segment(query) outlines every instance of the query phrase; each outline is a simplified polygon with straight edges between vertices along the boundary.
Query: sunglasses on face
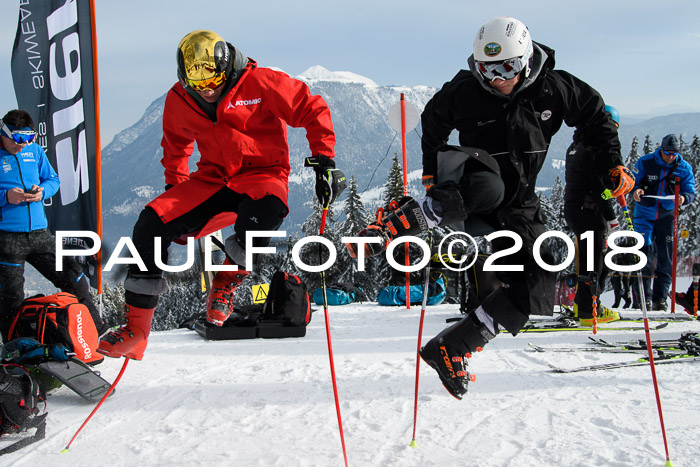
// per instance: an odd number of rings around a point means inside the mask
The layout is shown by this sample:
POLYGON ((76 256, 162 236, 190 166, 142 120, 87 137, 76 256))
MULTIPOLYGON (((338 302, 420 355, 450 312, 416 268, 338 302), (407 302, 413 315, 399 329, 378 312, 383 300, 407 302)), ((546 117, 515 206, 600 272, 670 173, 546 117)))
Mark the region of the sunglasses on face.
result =
POLYGON ((526 60, 520 57, 517 57, 497 62, 477 62, 477 68, 484 78, 490 81, 498 79, 503 80, 509 80, 514 78, 524 69, 527 64, 526 60))
POLYGON ((2 135, 13 140, 17 144, 27 144, 33 142, 36 136, 36 132, 30 129, 26 130, 11 130, 6 124, 2 124, 2 135))
POLYGON ((203 91, 209 89, 213 90, 217 88, 223 84, 226 79, 225 73, 220 73, 220 74, 208 79, 200 80, 193 80, 187 79, 187 83, 190 87, 196 91, 203 91))
POLYGON ((662 150, 663 154, 670 156, 675 156, 679 155, 679 152, 671 151, 662 150))

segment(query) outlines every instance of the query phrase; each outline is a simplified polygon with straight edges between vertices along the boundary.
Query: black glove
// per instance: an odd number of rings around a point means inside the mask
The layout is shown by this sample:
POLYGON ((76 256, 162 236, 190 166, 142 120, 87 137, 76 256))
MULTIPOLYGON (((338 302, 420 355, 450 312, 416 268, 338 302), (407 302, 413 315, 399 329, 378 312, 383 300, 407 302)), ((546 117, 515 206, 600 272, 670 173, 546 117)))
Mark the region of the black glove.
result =
POLYGON ((334 202, 347 186, 347 181, 343 172, 335 168, 335 163, 332 159, 324 155, 316 155, 305 159, 305 167, 313 167, 316 174, 315 192, 320 203, 323 207, 327 207, 334 202))
POLYGON ((323 155, 315 155, 306 158, 304 162, 304 167, 312 167, 317 173, 328 168, 335 168, 335 163, 333 159, 327 156, 323 155))
POLYGON ((324 208, 332 204, 345 189, 347 185, 346 177, 341 170, 332 168, 322 172, 317 172, 315 189, 317 197, 320 203, 324 208))

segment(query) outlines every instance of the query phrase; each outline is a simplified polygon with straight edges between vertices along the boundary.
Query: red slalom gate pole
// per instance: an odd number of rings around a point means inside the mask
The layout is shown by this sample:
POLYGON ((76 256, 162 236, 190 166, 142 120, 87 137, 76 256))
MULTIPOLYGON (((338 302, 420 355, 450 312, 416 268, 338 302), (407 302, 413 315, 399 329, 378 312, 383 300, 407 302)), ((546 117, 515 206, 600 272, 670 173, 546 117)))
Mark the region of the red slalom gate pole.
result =
MULTIPOLYGON (((335 371, 331 337, 326 287, 325 272, 320 272, 326 333, 333 390, 340 436, 345 466, 348 467, 348 462, 340 406, 335 371)), ((323 236, 325 231, 325 225, 327 216, 328 204, 323 209, 320 227, 320 235, 323 236)), ((322 264, 322 247, 319 243, 319 264, 322 264)))
MULTIPOLYGON (((412 439, 409 447, 417 447, 416 439, 417 421, 419 387, 420 367, 420 362, 421 358, 419 352, 421 348, 423 329, 425 313, 427 305, 427 302, 431 265, 429 261, 425 270, 425 274, 423 294, 417 342, 416 361, 415 393, 414 398, 414 419, 412 439)), ((429 244, 432 254, 432 238, 433 232, 431 228, 429 244)))
MULTIPOLYGON (((408 196, 407 179, 407 159, 406 136, 406 123, 405 100, 404 93, 401 93, 400 98, 401 122, 402 144, 403 177, 403 196, 408 196)), ((405 272, 406 280, 406 308, 410 309, 411 302, 410 297, 410 272, 405 272)), ((404 245, 405 253, 405 266, 409 267, 409 245, 406 241, 404 245)))
POLYGON ((671 303, 671 312, 675 314, 676 294, 676 282, 677 260, 678 237, 679 223, 680 179, 679 177, 675 177, 674 211, 673 232, 673 242, 672 265, 671 303))
MULTIPOLYGON (((659 417, 666 457, 666 462, 665 467, 674 467, 670 460, 668 445, 659 391, 652 348, 649 324, 648 320, 645 300, 642 274, 641 268, 637 270, 638 285, 640 292, 640 304, 643 314, 643 318, 646 342, 650 367, 657 405, 657 410, 659 417)), ((625 196, 622 195, 617 198, 620 205, 623 210, 624 215, 629 231, 634 231, 633 223, 627 205, 625 196)))
POLYGON ((101 406, 107 398, 113 391, 117 384, 120 380, 125 370, 130 359, 126 358, 119 373, 117 377, 108 390, 103 396, 89 415, 73 436, 70 441, 66 446, 61 452, 66 453, 78 435, 101 406))

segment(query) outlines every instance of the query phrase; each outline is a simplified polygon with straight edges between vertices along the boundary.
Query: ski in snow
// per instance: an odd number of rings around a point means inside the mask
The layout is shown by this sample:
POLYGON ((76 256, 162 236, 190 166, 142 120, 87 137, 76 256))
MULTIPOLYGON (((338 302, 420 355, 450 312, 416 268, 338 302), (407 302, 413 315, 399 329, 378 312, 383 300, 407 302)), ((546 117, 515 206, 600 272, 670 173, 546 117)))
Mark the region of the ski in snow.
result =
MULTIPOLYGON (((560 323, 554 322, 544 322, 540 323, 528 323, 522 328, 520 332, 548 332, 571 331, 592 331, 594 327, 581 326, 577 324, 573 326, 565 326, 560 323)), ((607 326, 605 323, 597 327, 597 331, 644 331, 644 326, 607 326)), ((665 328, 669 323, 665 322, 654 326, 650 326, 650 330, 657 330, 665 328)), ((505 330, 501 330, 501 332, 508 332, 505 330)))
POLYGON ((638 348, 618 347, 555 347, 544 347, 528 342, 528 345, 533 351, 542 353, 547 352, 588 352, 611 353, 635 353, 646 352, 646 347, 643 349, 638 348))
MULTIPOLYGON (((552 372, 561 373, 569 373, 585 371, 593 371, 628 367, 649 365, 649 359, 646 357, 637 360, 589 365, 571 368, 562 368, 552 364, 548 364, 552 372)), ((656 365, 664 364, 690 362, 700 360, 700 355, 684 354, 662 354, 654 359, 656 365)))
MULTIPOLYGON (((661 339, 652 341, 651 345, 652 349, 671 350, 684 349, 690 352, 696 352, 700 353, 700 334, 693 332, 685 332, 677 339, 661 339)), ((589 339, 594 343, 605 348, 618 348, 622 347, 632 349, 647 349, 646 340, 642 339, 638 339, 627 341, 609 342, 600 338, 589 336, 589 339)))

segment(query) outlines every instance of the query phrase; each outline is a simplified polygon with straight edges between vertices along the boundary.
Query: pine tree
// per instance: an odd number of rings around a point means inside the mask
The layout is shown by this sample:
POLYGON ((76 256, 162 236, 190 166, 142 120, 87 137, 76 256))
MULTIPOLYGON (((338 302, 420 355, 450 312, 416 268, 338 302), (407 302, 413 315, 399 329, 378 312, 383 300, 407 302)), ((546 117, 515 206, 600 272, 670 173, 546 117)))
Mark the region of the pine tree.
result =
MULTIPOLYGON (((635 135, 632 142, 630 151, 627 156, 626 167, 632 170, 641 156, 642 154, 639 154, 638 150, 639 144, 638 139, 635 135)), ((650 136, 647 135, 644 142, 643 150, 643 154, 649 154, 647 153, 653 152, 651 140, 650 136)), ((631 195, 627 197, 628 208, 631 216, 633 216, 635 203, 631 195)))
MULTIPOLYGON (((318 265, 324 263, 328 257, 328 253, 325 246, 321 246, 319 251, 319 243, 313 242, 304 246, 299 253, 299 257, 302 262, 307 265, 318 265)), ((323 210, 317 201, 313 203, 313 211, 302 225, 302 231, 305 236, 319 236, 323 210)), ((340 235, 332 205, 328 207, 324 229, 324 237, 337 247, 343 243, 340 240, 340 235)), ((325 271, 326 283, 329 284, 341 281, 342 276, 343 260, 347 255, 340 251, 336 251, 337 254, 335 264, 325 271)), ((306 284, 311 294, 321 283, 319 273, 300 270, 299 275, 306 284)))
POLYGON ((642 151, 643 154, 648 154, 654 152, 655 148, 655 147, 651 139, 650 135, 646 135, 642 151))
POLYGON ((554 183, 549 200, 555 217, 546 221, 551 223, 553 228, 560 230, 565 226, 563 215, 564 197, 564 189, 560 177, 557 176, 554 183))
POLYGON ((625 162, 625 166, 629 168, 633 168, 640 156, 638 151, 639 147, 639 142, 637 136, 635 136, 632 141, 630 151, 629 151, 625 162))
POLYGON ((344 235, 351 236, 355 236, 369 224, 370 217, 365 208, 358 193, 358 187, 354 175, 350 180, 348 193, 343 212, 346 217, 341 229, 344 235))
MULTIPOLYGON (((697 200, 681 208, 679 219, 679 229, 687 231, 688 235, 686 238, 679 238, 678 249, 678 254, 679 262, 688 256, 700 254, 700 249, 698 246, 698 237, 700 234, 700 205, 697 200)), ((696 192, 700 186, 700 169, 698 169, 700 162, 700 140, 696 134, 689 145, 681 145, 681 154, 684 160, 688 162, 694 170, 696 192)))
POLYGON ((398 201, 404 196, 403 185, 403 174, 401 166, 400 166, 397 152, 394 156, 391 169, 385 185, 384 196, 384 206, 387 208, 391 201, 398 201))
MULTIPOLYGON (((552 194, 550 198, 539 194, 540 206, 542 217, 545 221, 545 226, 547 231, 557 231, 564 232, 568 229, 561 215, 563 203, 563 190, 559 176, 555 181, 555 185, 552 190, 552 194), (559 200, 554 197, 557 196, 559 200)), ((559 239, 552 238, 545 241, 545 245, 549 247, 553 256, 554 264, 559 264, 567 257, 567 248, 565 243, 559 239)))

